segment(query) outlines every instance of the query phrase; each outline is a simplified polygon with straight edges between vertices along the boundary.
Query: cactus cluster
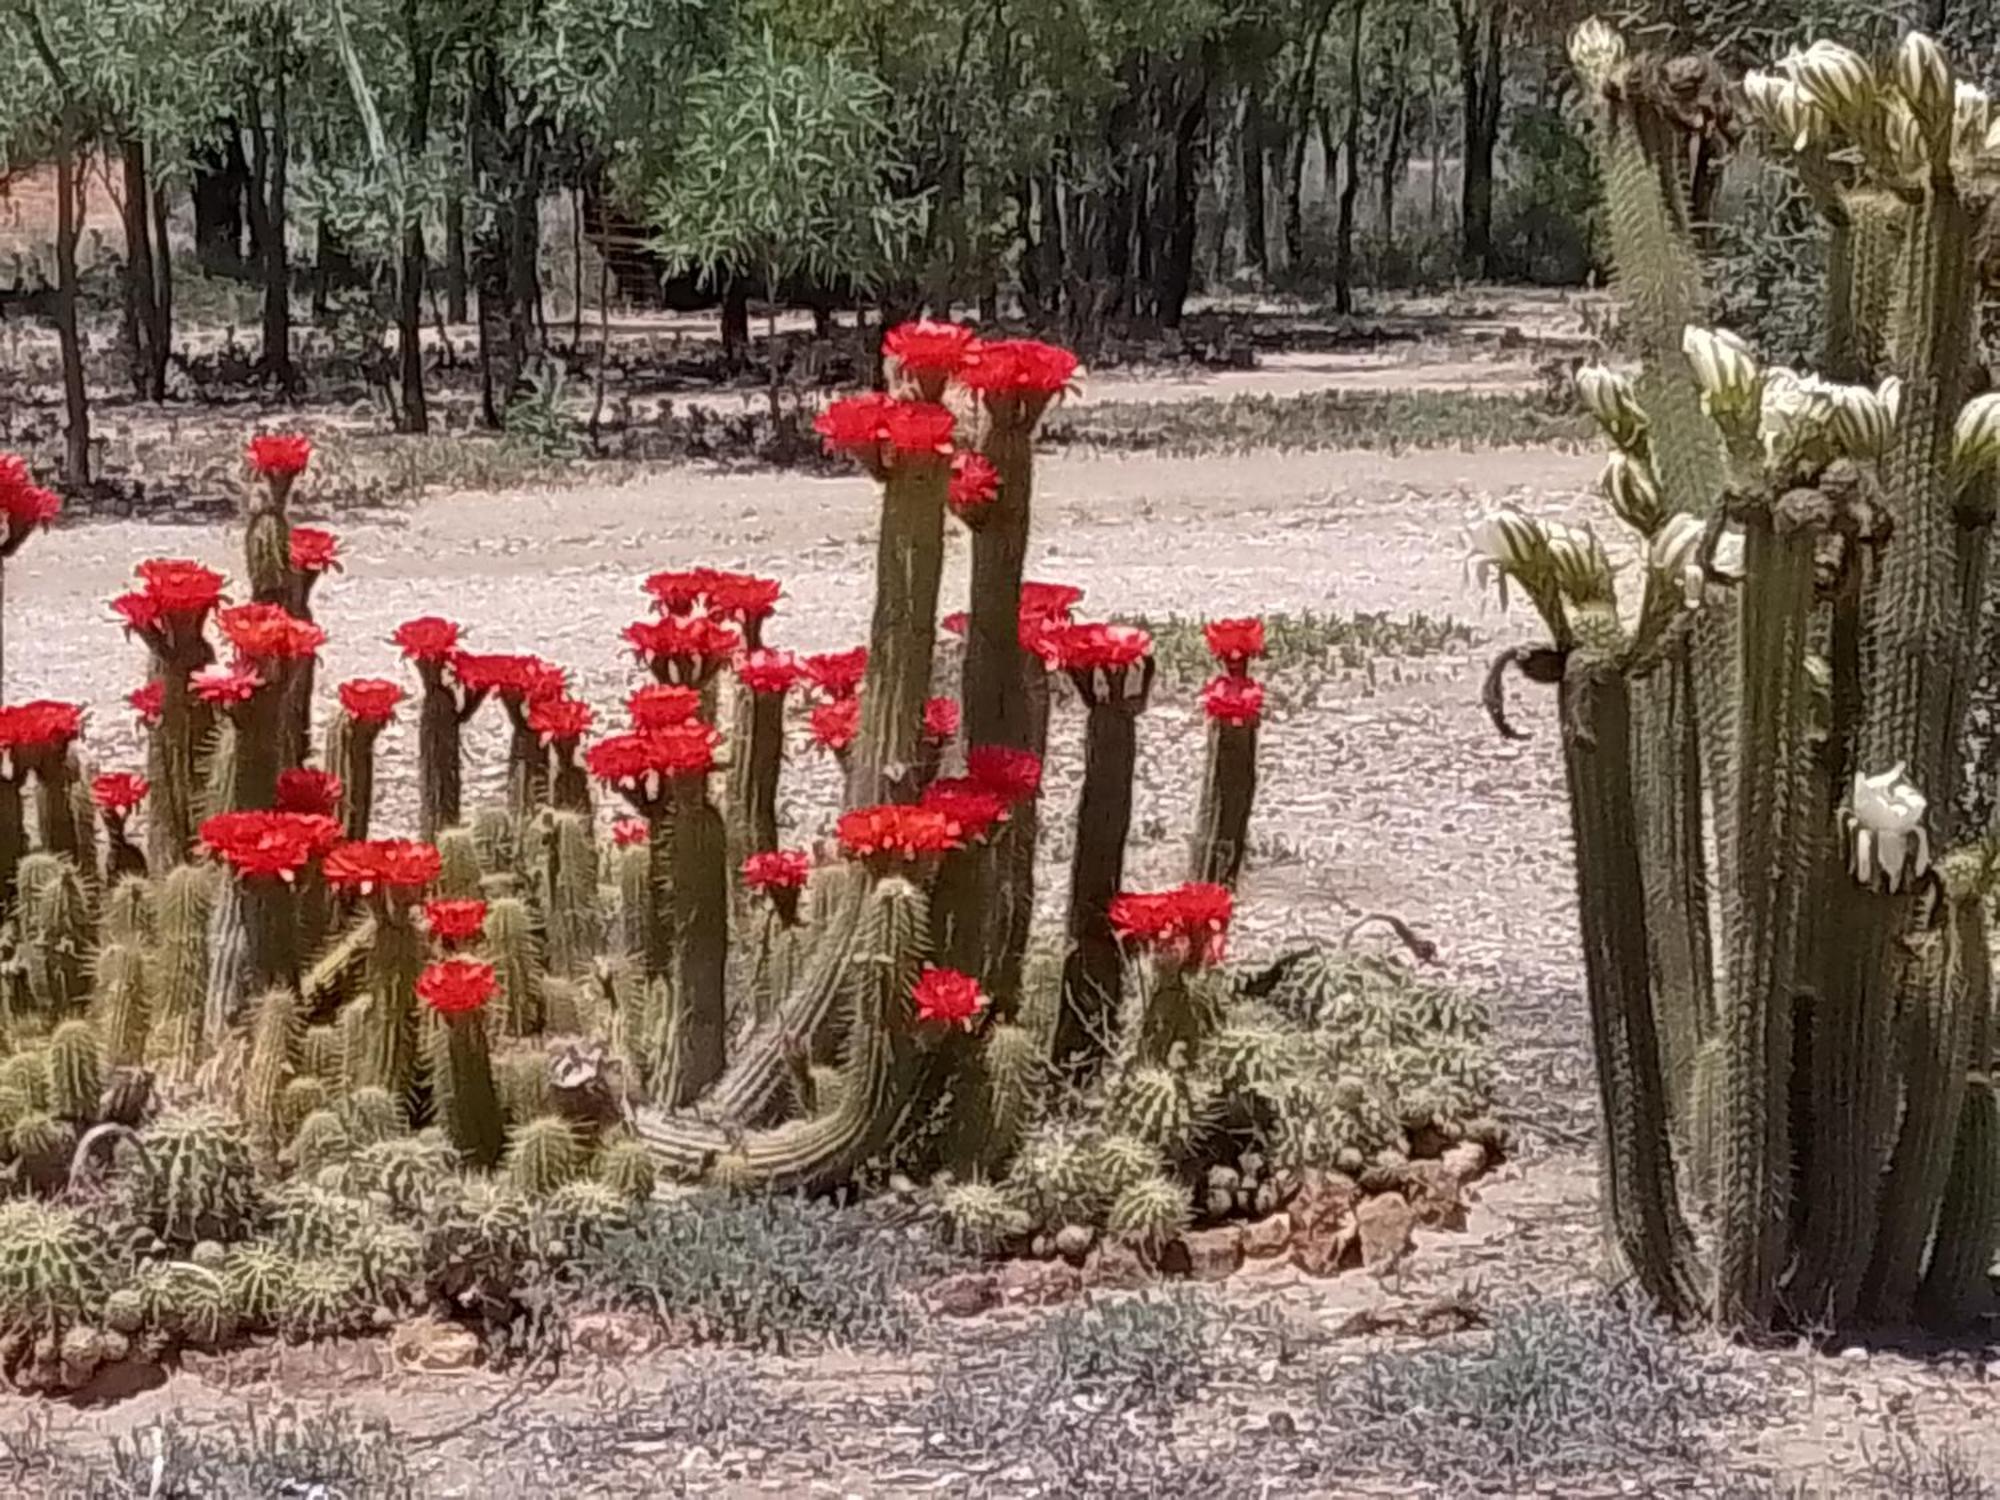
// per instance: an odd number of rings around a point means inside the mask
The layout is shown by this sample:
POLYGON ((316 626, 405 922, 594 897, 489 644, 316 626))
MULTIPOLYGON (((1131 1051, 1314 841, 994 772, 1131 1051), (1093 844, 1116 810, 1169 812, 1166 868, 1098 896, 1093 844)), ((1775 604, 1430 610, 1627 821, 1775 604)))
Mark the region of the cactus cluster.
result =
POLYGON ((1913 31, 1879 61, 1824 40, 1745 80, 1742 97, 1769 153, 1791 167, 1822 213, 1829 244, 1821 372, 1766 368, 1740 338, 1707 327, 1687 177, 1739 133, 1720 102, 1688 108, 1690 64, 1629 55, 1615 30, 1594 20, 1578 30, 1571 51, 1596 114, 1610 238, 1628 308, 1637 375, 1585 368, 1577 390, 1616 448, 1603 483, 1610 509, 1644 550, 1643 588, 1621 604, 1606 550, 1593 533, 1499 514, 1474 534, 1479 563, 1530 600, 1551 636, 1496 663, 1488 704, 1505 732, 1503 668, 1558 686, 1605 1139, 1605 1206, 1622 1268, 1667 1310, 1736 1329, 1963 1320, 1983 1310, 1994 1248, 1988 912, 1995 871, 1993 831, 1955 821, 1966 702, 1977 661, 2000 446, 2000 407, 1976 361, 1978 229, 2000 188, 2000 140, 1984 93, 1959 78, 1933 40, 1913 31))

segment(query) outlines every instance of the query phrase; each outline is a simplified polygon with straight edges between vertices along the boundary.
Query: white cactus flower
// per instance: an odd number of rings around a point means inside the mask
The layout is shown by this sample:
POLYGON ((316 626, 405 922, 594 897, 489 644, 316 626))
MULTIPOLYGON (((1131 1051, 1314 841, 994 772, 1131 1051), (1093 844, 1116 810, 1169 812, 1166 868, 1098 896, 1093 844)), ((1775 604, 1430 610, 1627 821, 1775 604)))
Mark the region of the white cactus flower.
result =
POLYGON ((1877 88, 1873 68, 1855 51, 1828 40, 1819 40, 1803 51, 1790 54, 1777 65, 1797 84, 1809 100, 1832 119, 1850 128, 1873 105, 1877 88))
POLYGON ((1594 15, 1579 23, 1569 37, 1568 52, 1573 67, 1588 80, 1600 84, 1625 61, 1628 52, 1623 37, 1613 25, 1594 15))
POLYGON ((1745 537, 1740 527, 1730 527, 1719 536, 1710 563, 1711 571, 1729 581, 1739 581, 1745 576, 1745 537))
POLYGON ((1868 886, 1883 878, 1890 893, 1900 890, 1906 881, 1921 877, 1930 867, 1930 850, 1927 832, 1922 825, 1928 803, 1924 795, 1905 777, 1906 764, 1900 762, 1873 777, 1855 772, 1849 806, 1844 818, 1852 837, 1851 868, 1856 879, 1868 886))
POLYGON ((1706 527, 1699 519, 1685 512, 1678 512, 1665 520, 1653 537, 1648 553, 1648 565, 1655 572, 1671 580, 1677 580, 1682 590, 1686 607, 1691 610, 1699 608, 1703 600, 1704 575, 1699 558, 1699 549, 1706 527))
POLYGON ((1620 451, 1611 455, 1600 479, 1601 488, 1614 513, 1622 520, 1640 532, 1650 534, 1659 527, 1663 513, 1663 506, 1659 490, 1647 465, 1620 451))
POLYGON ((1489 514, 1466 530, 1468 572, 1475 587, 1482 591, 1491 584, 1496 584, 1502 610, 1509 606, 1508 587, 1509 578, 1537 577, 1547 569, 1548 545, 1541 525, 1510 507, 1489 514))
POLYGON ((1927 137, 1936 137, 1949 129, 1953 120, 1955 88, 1951 66, 1942 49, 1928 34, 1913 30, 1905 35, 1894 54, 1891 71, 1896 88, 1913 110, 1927 137))
POLYGON ((1984 158, 2000 159, 2000 119, 1996 119, 1989 127, 1985 137, 1982 154, 1984 158))
POLYGON ((1579 604, 1614 604, 1616 599, 1614 576, 1608 557, 1595 533, 1586 527, 1575 527, 1550 521, 1543 528, 1553 584, 1565 598, 1579 604))
POLYGON ((2000 463, 2000 392, 1990 392, 1971 399, 1961 410, 1954 430, 1953 464, 1960 474, 1969 477, 2000 463))
POLYGON ((1761 395, 1761 375, 1755 356, 1746 342, 1732 332, 1689 325, 1683 331, 1683 349, 1691 363, 1702 394, 1704 408, 1719 421, 1744 420, 1757 411, 1761 395))
POLYGON ((1645 432, 1648 422, 1643 409, 1639 407, 1630 378, 1596 362, 1578 367, 1574 377, 1576 390, 1581 403, 1620 448, 1630 447, 1645 432))

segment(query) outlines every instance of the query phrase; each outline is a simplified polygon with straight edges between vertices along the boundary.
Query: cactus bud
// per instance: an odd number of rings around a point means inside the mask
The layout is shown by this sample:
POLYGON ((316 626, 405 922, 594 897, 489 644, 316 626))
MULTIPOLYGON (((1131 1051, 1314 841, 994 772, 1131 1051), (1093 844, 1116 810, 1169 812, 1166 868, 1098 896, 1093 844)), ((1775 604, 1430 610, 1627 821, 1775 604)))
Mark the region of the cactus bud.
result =
POLYGON ((1955 87, 1950 64, 1936 41, 1924 32, 1910 31, 1897 47, 1892 64, 1892 75, 1895 87, 1913 111, 1927 139, 1938 139, 1951 129, 1954 117, 1955 87))
POLYGON ((1922 824, 1927 808, 1927 798, 1905 777, 1906 763, 1898 762, 1886 771, 1870 777, 1858 771, 1854 775, 1849 808, 1842 815, 1852 837, 1851 868, 1856 879, 1867 886, 1883 878, 1891 894, 1900 889, 1906 880, 1921 877, 1930 866, 1928 835, 1922 824))
POLYGON ((2000 464, 2000 392, 1992 392, 1974 398, 1962 408, 1956 424, 1953 452, 1953 465, 1961 476, 1969 477, 2000 464))
POLYGON ((1745 77, 1744 87, 1749 109, 1766 132, 1786 143, 1793 152, 1802 153, 1825 143, 1831 133, 1831 121, 1825 111, 1796 83, 1775 74, 1754 71, 1745 77))
POLYGON ((1573 67, 1591 86, 1601 88, 1626 60, 1627 50, 1623 37, 1613 25, 1593 15, 1579 23, 1570 34, 1568 52, 1573 67))
POLYGON ((1474 586, 1483 590, 1490 580, 1496 582, 1503 610, 1508 604, 1508 579, 1518 579, 1532 596, 1541 588, 1548 569, 1548 546, 1541 525, 1509 507, 1487 516, 1467 530, 1468 566, 1474 586))
POLYGON ((1877 91, 1873 70, 1867 61, 1849 48, 1821 39, 1802 52, 1794 52, 1779 64, 1814 105, 1851 132, 1875 102, 1877 91))
POLYGON ((1696 609, 1702 604, 1704 576, 1698 552, 1705 528, 1700 519, 1681 511, 1666 519, 1654 536, 1648 554, 1649 568, 1670 579, 1678 578, 1688 609, 1696 609))
POLYGON ((1832 407, 1829 419, 1829 431, 1834 441, 1849 456, 1862 459, 1878 457, 1886 448, 1894 428, 1900 397, 1900 383, 1890 377, 1878 388, 1850 385, 1828 385, 1825 390, 1832 407))
POLYGON ((1690 325, 1683 332, 1683 349, 1691 363, 1701 391, 1704 409, 1719 422, 1744 421, 1760 410, 1762 376, 1752 350, 1739 336, 1725 330, 1712 330, 1690 325))
POLYGON ((1615 589, 1610 562, 1594 532, 1587 528, 1548 523, 1544 529, 1555 586, 1564 597, 1578 604, 1615 604, 1615 589))
POLYGON ((1976 161, 1987 149, 1993 125, 1991 99, 1985 90, 1964 81, 1956 85, 1954 104, 1954 151, 1972 161, 1976 161))
POLYGON ((1648 465, 1622 452, 1611 454, 1600 480, 1601 488, 1615 514, 1633 528, 1648 536, 1656 533, 1665 517, 1665 510, 1660 493, 1648 465))
POLYGON ((1776 468, 1818 457, 1830 435, 1836 404, 1830 385, 1814 377, 1802 377, 1788 367, 1775 367, 1764 378, 1759 409, 1759 437, 1769 463, 1776 468))
POLYGON ((1636 402, 1631 380, 1598 362, 1579 367, 1574 378, 1579 400, 1620 449, 1630 449, 1643 437, 1648 425, 1646 415, 1636 402))
POLYGON ((1910 106, 1898 97, 1891 101, 1883 116, 1883 143, 1894 174, 1903 179, 1921 179, 1927 176, 1931 165, 1931 155, 1922 125, 1910 106))

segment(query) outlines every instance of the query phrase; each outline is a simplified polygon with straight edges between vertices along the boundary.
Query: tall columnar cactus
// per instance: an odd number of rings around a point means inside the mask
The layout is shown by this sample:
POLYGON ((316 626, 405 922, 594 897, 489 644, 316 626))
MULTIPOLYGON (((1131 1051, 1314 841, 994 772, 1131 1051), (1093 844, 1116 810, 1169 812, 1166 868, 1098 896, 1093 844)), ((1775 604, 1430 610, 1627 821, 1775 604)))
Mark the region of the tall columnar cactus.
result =
POLYGON ((254 810, 219 814, 202 823, 202 843, 233 872, 215 900, 208 943, 208 975, 201 1034, 213 1038, 235 1019, 253 994, 281 986, 297 990, 301 963, 297 917, 297 890, 300 876, 339 840, 339 824, 325 815, 254 810))
POLYGON ((1264 688, 1248 675, 1248 661, 1264 652, 1264 629, 1260 619, 1213 621, 1206 629, 1207 642, 1225 670, 1205 686, 1201 701, 1209 725, 1207 756, 1191 861, 1191 879, 1233 887, 1242 869, 1256 787, 1258 738, 1264 699, 1264 688))
POLYGON ((192 1076, 204 1054, 204 998, 208 977, 208 936, 217 887, 217 870, 211 865, 178 864, 159 879, 154 942, 149 961, 153 1014, 147 1037, 147 1060, 166 1082, 183 1082, 192 1076))
POLYGON ((339 844, 325 859, 321 872, 332 891, 365 899, 374 937, 366 958, 366 1001, 350 1003, 345 1012, 345 1078, 350 1089, 380 1088, 399 1101, 406 1101, 416 1080, 416 983, 424 965, 424 943, 416 919, 416 903, 436 884, 443 864, 435 846, 401 839, 339 844))
POLYGON ((761 648, 737 663, 734 719, 725 800, 729 867, 740 872, 749 857, 778 849, 777 797, 784 756, 784 709, 787 696, 800 679, 800 667, 789 654, 761 648))
POLYGON ((368 839, 373 819, 377 739, 405 694, 397 684, 379 679, 354 679, 341 684, 338 690, 339 710, 328 724, 323 758, 326 768, 342 785, 340 816, 345 836, 352 840, 368 839))
POLYGON ((149 730, 148 774, 153 788, 149 825, 149 860, 155 870, 167 870, 189 858, 193 851, 202 774, 201 756, 212 735, 213 710, 196 689, 196 676, 213 663, 214 654, 205 634, 205 622, 220 600, 223 581, 218 573, 191 561, 153 560, 139 566, 139 586, 114 600, 113 608, 148 648, 152 659, 150 684, 133 697, 149 730))
POLYGON ((436 842, 443 830, 456 826, 462 819, 461 729, 470 709, 461 702, 450 665, 458 647, 459 629, 454 623, 428 615, 404 623, 395 633, 395 642, 417 669, 422 689, 418 730, 419 787, 419 837, 436 842))
POLYGON ((543 860, 540 866, 541 902, 546 932, 546 963, 549 973, 564 978, 577 978, 587 973, 603 949, 604 925, 600 912, 599 851, 587 812, 559 811, 550 815, 543 860))
MULTIPOLYGON (((1551 644, 1503 656, 1536 681, 1559 681, 1605 1139, 1606 1204, 1616 1246, 1639 1283, 1675 1313, 1704 1312, 1729 1327, 1963 1315, 1996 1245, 1993 1109, 1979 1034, 1989 1005, 1983 915, 1994 867, 1981 851, 1931 852, 1953 832, 1928 810, 1949 802, 1984 593, 1992 475, 1999 457, 1972 394, 1973 225, 2000 183, 2000 148, 1983 94, 1960 84, 1930 39, 1910 34, 1884 67, 1824 41, 1748 81, 1744 97, 1825 212, 1831 240, 1826 363, 1853 386, 1762 365, 1739 339, 1692 325, 1698 284, 1680 191, 1687 150, 1677 131, 1717 129, 1723 96, 1697 65, 1628 59, 1616 33, 1594 21, 1579 30, 1571 53, 1597 102, 1609 219, 1644 367, 1637 382, 1587 370, 1579 390, 1619 449, 1604 483, 1613 511, 1643 536, 1649 564, 1635 615, 1622 619, 1610 569, 1594 536, 1503 514, 1474 534, 1482 564, 1525 592, 1550 630, 1551 644), (1704 1259, 1681 1217, 1679 1182, 1704 1195, 1714 1223, 1704 1259)), ((1497 668, 1489 705, 1506 726, 1497 668)))
MULTIPOLYGON (((331 533, 316 527, 292 527, 287 538, 290 587, 284 604, 297 619, 313 622, 312 595, 324 573, 340 569, 337 539, 331 533)), ((303 765, 310 757, 313 708, 317 681, 317 658, 306 658, 289 676, 284 707, 281 753, 287 766, 303 765)))
POLYGON ((473 1165, 489 1170, 499 1163, 504 1143, 504 1118, 494 1084, 483 1012, 496 987, 493 967, 467 958, 450 958, 431 964, 416 981, 415 992, 437 1017, 445 1036, 447 1078, 440 1089, 445 1122, 453 1142, 473 1165))
POLYGON ((1149 700, 1155 670, 1148 633, 1130 626, 1076 625, 1059 632, 1054 645, 1055 659, 1067 670, 1087 710, 1084 781, 1078 804, 1068 923, 1070 951, 1065 963, 1054 1050, 1058 1063, 1089 1078, 1102 1066, 1123 998, 1123 962, 1111 920, 1111 903, 1123 884, 1137 753, 1137 720, 1149 700))
POLYGON ((38 851, 23 861, 18 876, 20 896, 20 946, 31 1003, 53 1024, 73 1014, 85 1002, 92 932, 86 895, 74 863, 67 857, 38 851))

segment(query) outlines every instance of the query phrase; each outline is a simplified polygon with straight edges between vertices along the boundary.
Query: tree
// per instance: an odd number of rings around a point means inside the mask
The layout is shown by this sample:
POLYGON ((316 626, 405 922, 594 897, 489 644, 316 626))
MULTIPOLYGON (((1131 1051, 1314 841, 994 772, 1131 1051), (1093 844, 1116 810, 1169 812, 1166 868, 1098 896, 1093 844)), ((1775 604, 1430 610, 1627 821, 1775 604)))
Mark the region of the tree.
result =
POLYGON ((1458 57, 1462 118, 1461 265, 1467 275, 1488 276, 1494 275, 1493 230, 1495 159, 1500 133, 1505 76, 1504 55, 1511 15, 1510 0, 1450 0, 1458 57))
POLYGON ((823 280, 844 276, 878 286, 899 270, 924 217, 925 197, 906 191, 907 172, 888 127, 889 94, 878 79, 831 55, 787 55, 767 30, 724 65, 698 74, 687 86, 688 128, 658 177, 639 184, 662 256, 673 268, 723 276, 761 275, 769 293, 770 401, 774 421, 780 414, 776 304, 786 276, 803 275, 823 280))

